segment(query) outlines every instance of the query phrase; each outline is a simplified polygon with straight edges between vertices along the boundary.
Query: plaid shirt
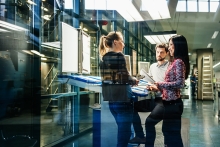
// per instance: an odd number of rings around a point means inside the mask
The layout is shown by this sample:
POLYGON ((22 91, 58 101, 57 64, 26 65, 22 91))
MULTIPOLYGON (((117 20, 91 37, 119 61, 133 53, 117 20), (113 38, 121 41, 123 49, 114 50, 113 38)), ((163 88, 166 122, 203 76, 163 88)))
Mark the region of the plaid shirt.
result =
POLYGON ((184 62, 180 59, 175 59, 169 66, 166 72, 165 77, 165 82, 158 82, 158 87, 159 89, 162 93, 162 99, 168 101, 172 100, 176 100, 176 99, 180 98, 180 89, 184 87, 185 79, 185 70, 186 68, 184 62))

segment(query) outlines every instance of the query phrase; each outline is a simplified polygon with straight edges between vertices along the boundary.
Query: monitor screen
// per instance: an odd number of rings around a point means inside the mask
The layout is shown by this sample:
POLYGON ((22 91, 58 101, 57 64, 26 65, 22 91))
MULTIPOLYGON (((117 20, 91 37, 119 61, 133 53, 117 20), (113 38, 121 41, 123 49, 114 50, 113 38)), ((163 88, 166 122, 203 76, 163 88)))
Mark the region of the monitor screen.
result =
POLYGON ((62 72, 78 73, 78 69, 79 65, 78 60, 78 30, 71 26, 67 24, 62 22, 62 43, 61 41, 62 47, 62 72))
POLYGON ((82 32, 82 46, 83 46, 82 53, 83 57, 82 55, 82 73, 85 74, 90 74, 90 36, 84 32, 82 32))
POLYGON ((140 62, 139 60, 138 65, 138 73, 140 73, 141 69, 144 69, 145 72, 146 70, 147 74, 149 72, 150 62, 140 62))

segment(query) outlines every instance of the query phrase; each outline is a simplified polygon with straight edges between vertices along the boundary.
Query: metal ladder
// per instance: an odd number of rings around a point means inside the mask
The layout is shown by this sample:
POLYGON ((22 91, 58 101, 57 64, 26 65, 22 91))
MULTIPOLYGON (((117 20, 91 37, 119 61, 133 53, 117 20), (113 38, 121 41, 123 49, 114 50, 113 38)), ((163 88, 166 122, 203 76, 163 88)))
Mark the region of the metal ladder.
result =
POLYGON ((212 100, 214 99, 213 94, 213 89, 212 74, 211 60, 210 57, 211 59, 210 55, 206 56, 208 55, 205 56, 204 54, 203 58, 202 62, 203 61, 202 65, 203 63, 202 69, 203 67, 202 72, 202 100, 206 99, 207 100, 212 100))

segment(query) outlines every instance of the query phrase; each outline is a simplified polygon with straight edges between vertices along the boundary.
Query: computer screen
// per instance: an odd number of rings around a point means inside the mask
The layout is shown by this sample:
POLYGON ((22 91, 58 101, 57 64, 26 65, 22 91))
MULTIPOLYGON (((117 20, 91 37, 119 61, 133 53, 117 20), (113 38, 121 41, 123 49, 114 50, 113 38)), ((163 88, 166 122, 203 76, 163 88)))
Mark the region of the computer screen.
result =
POLYGON ((62 26, 61 24, 62 30, 62 64, 62 72, 78 73, 78 69, 79 65, 78 60, 78 30, 75 28, 67 24, 62 22, 62 26))

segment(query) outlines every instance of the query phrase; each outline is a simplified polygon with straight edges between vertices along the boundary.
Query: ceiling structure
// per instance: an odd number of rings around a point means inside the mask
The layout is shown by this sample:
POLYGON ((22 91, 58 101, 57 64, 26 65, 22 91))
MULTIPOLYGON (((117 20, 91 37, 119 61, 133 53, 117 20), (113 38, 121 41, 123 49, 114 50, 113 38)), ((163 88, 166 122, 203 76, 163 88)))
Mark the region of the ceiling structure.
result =
MULTIPOLYGON (((216 12, 176 12, 176 8, 178 0, 170 0, 168 1, 168 5, 170 12, 171 18, 167 19, 165 19, 146 21, 148 25, 151 29, 153 32, 164 31, 169 31, 176 30, 178 35, 179 34, 184 35, 186 38, 188 43, 189 53, 191 53, 190 57, 190 61, 191 65, 196 64, 196 57, 197 59, 196 50, 199 49, 207 49, 208 43, 212 43, 211 47, 209 48, 213 48, 213 65, 217 64, 220 60, 220 34, 218 34, 216 38, 212 40, 212 36, 215 31, 220 31, 220 6, 218 6, 218 8, 216 12)), ((220 71, 220 65, 213 70, 216 71, 220 71)))

